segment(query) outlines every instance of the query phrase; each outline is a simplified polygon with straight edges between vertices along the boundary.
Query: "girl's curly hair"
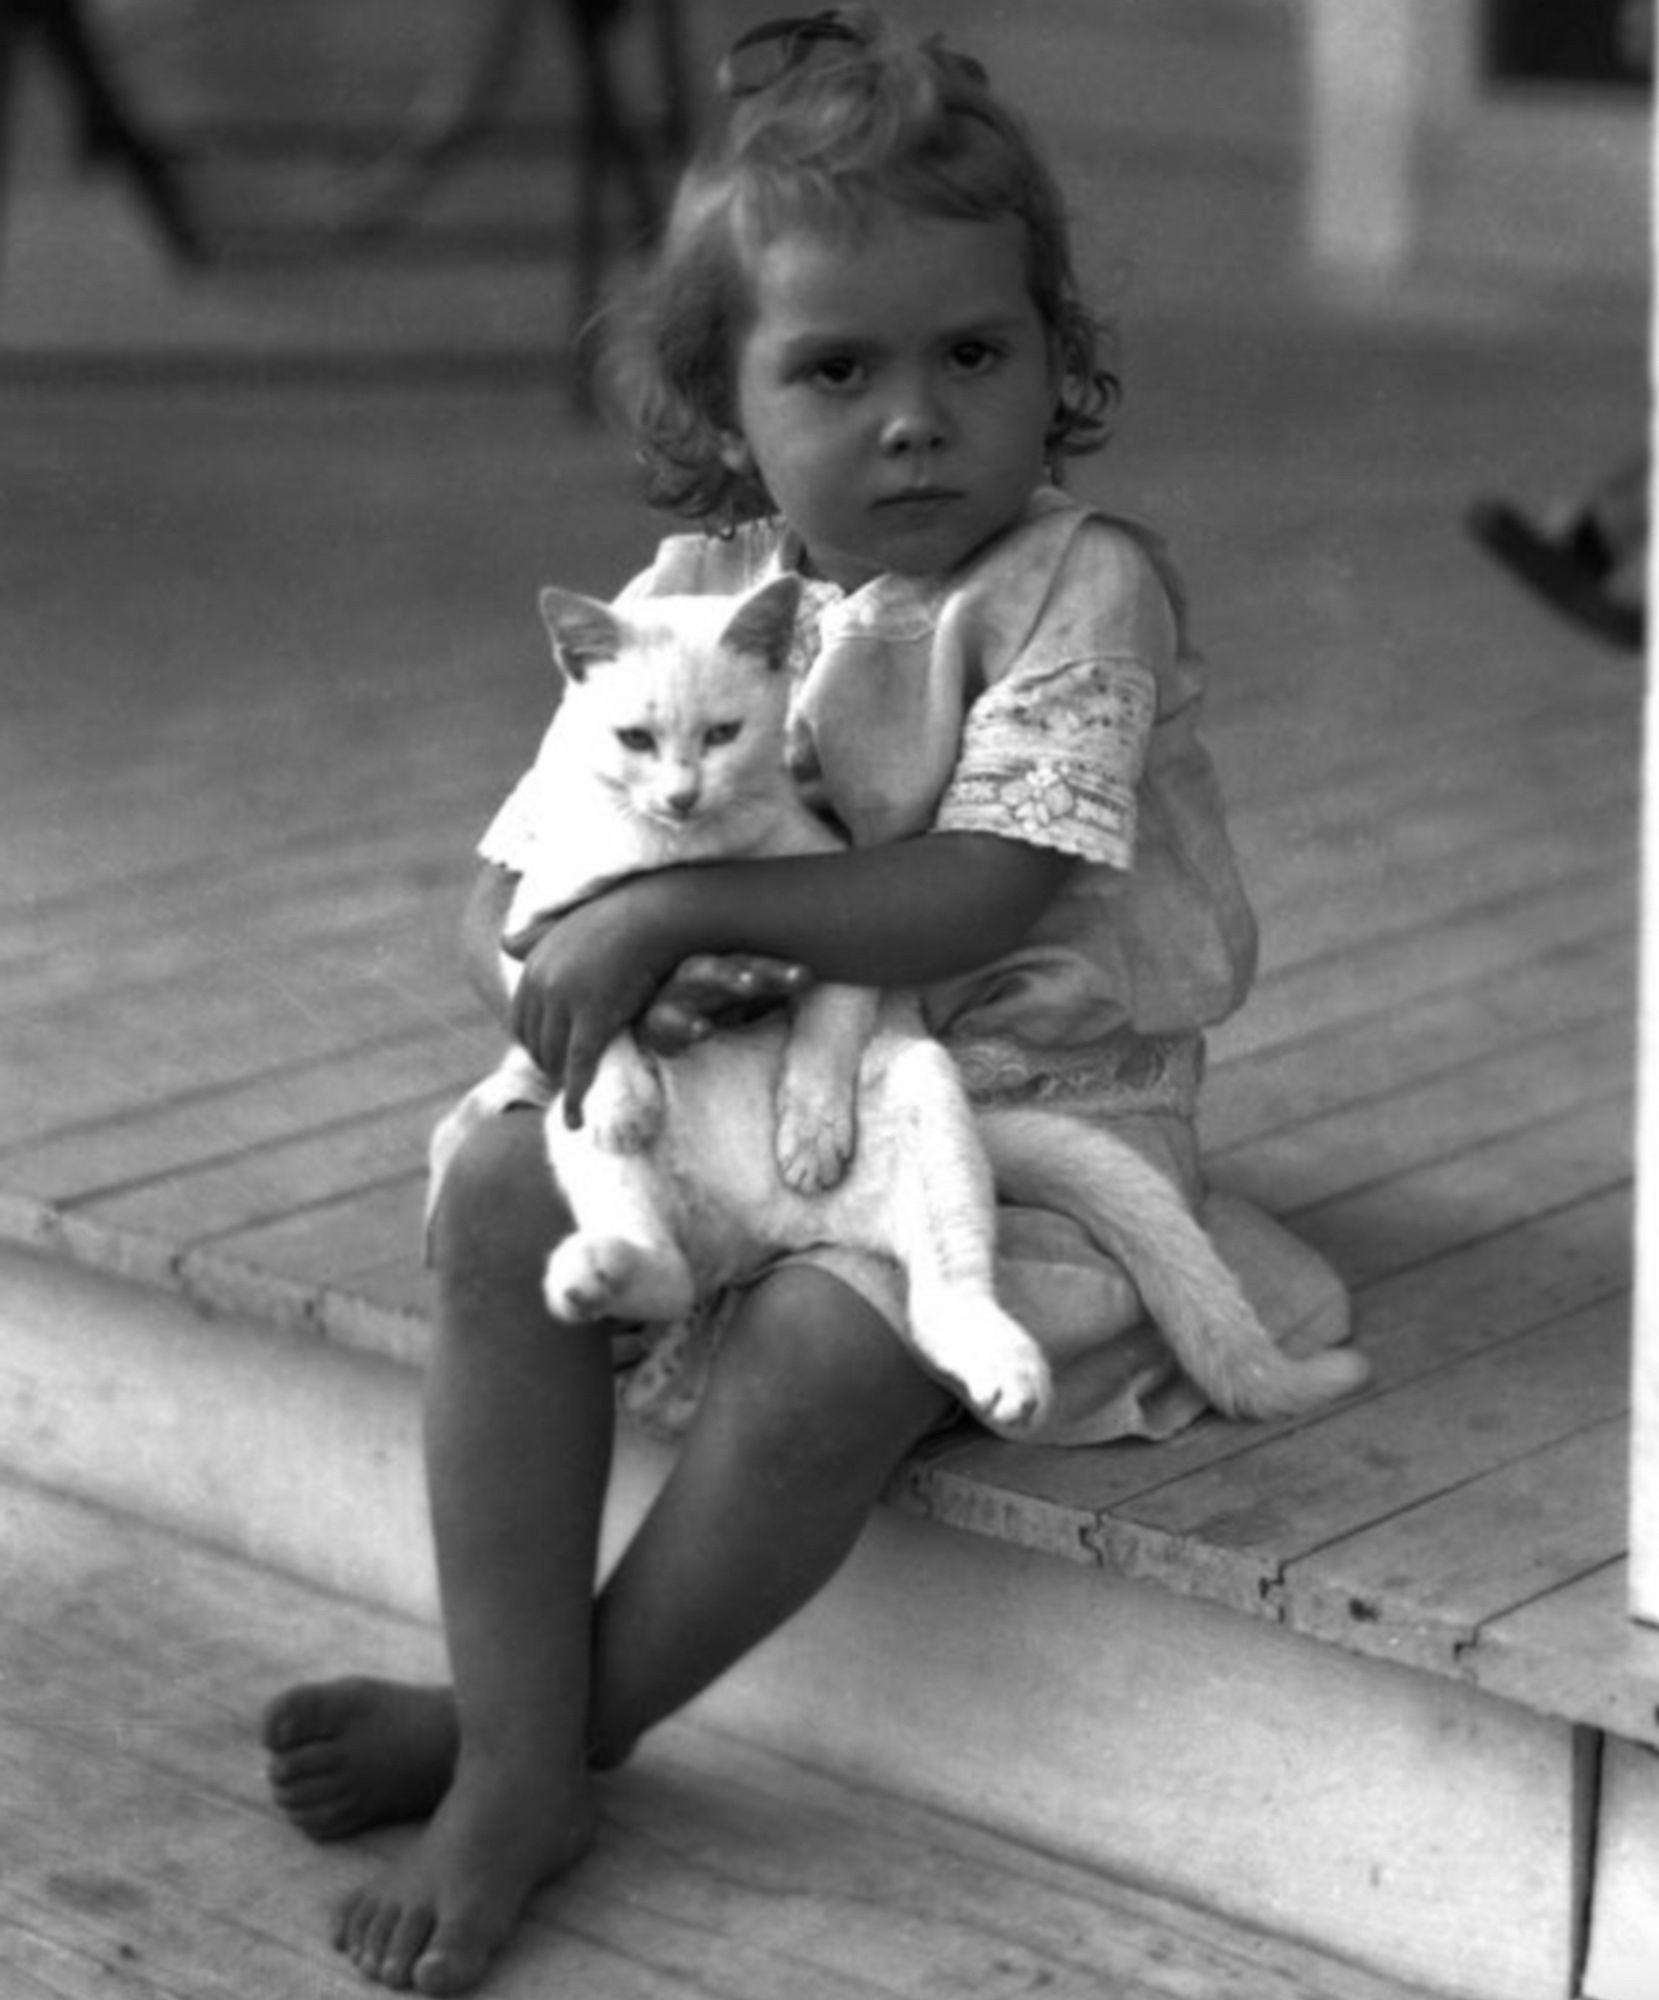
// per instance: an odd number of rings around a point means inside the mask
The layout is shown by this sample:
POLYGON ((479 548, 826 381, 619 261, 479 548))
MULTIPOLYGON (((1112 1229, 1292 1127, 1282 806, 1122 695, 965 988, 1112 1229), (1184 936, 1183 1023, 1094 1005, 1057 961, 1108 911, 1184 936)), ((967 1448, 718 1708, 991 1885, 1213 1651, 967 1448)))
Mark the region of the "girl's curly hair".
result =
POLYGON ((814 40, 762 87, 734 98, 723 124, 686 170, 656 255, 619 313, 614 378, 634 430, 651 503, 719 529, 772 511, 758 474, 730 466, 721 451, 736 430, 734 363, 752 311, 748 266, 754 252, 793 226, 854 235, 887 203, 930 216, 984 221, 1012 214, 1025 223, 1031 293, 1050 335, 1060 387, 1046 442, 1051 458, 1086 453, 1106 443, 1119 397, 1111 327, 1084 306, 1075 277, 1066 212, 1057 184, 1021 121, 995 98, 979 65, 932 40, 920 44, 898 35, 868 9, 837 11, 834 36, 814 40))

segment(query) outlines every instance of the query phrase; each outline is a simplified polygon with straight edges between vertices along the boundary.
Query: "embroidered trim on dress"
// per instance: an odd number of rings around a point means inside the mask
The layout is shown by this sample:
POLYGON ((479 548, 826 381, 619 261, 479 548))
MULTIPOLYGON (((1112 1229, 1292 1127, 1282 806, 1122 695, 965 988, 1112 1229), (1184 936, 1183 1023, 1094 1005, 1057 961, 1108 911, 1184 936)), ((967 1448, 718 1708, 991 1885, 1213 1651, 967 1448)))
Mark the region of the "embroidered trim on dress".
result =
POLYGON ((1072 1051, 1034 1050, 1008 1037, 988 1037, 945 1043, 975 1104, 1055 1105, 1093 1117, 1107 1118, 1166 1111, 1189 1118, 1195 1115, 1203 1067, 1203 1038, 1196 1035, 1144 1036, 1125 1031, 1096 1046, 1072 1051))

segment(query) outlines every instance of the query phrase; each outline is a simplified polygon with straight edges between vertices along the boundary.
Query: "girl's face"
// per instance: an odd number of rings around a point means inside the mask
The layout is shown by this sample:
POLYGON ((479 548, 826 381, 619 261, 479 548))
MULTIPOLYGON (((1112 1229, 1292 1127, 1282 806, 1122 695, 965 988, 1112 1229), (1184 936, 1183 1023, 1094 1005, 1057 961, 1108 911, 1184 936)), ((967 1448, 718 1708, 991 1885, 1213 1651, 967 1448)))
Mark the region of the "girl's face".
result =
POLYGON ((1048 333, 1028 287, 1025 225, 1012 215, 985 221, 933 217, 889 206, 859 235, 783 232, 751 261, 754 315, 737 357, 737 428, 724 452, 732 467, 757 469, 777 509, 802 538, 812 569, 850 589, 887 570, 912 575, 948 571, 1013 520, 1044 473, 1046 435, 1058 395, 1048 333))

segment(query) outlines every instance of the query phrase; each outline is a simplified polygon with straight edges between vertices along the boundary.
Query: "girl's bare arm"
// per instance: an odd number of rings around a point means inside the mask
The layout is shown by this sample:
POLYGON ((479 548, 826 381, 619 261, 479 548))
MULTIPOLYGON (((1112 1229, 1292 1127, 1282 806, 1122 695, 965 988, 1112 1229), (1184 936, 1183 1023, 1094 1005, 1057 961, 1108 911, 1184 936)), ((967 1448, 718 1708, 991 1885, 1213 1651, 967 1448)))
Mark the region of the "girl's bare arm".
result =
POLYGON ((996 836, 964 833, 930 835, 894 844, 823 855, 678 868, 631 881, 560 918, 525 950, 525 974, 513 1006, 514 1030, 562 1089, 574 1121, 605 1043, 644 1013, 674 969, 693 954, 757 954, 806 966, 815 978, 882 987, 923 985, 982 965, 1019 944, 1075 865, 1069 855, 996 836))
MULTIPOLYGON (((664 1054, 678 1053, 728 1020, 739 1019, 797 994, 812 982, 805 966, 756 954, 697 954, 676 965, 654 998, 639 1026, 646 1041, 664 1054)), ((501 959, 503 929, 519 878, 511 872, 485 862, 477 871, 463 913, 461 931, 463 967, 469 983, 506 1034, 514 1033, 513 1001, 501 959)))

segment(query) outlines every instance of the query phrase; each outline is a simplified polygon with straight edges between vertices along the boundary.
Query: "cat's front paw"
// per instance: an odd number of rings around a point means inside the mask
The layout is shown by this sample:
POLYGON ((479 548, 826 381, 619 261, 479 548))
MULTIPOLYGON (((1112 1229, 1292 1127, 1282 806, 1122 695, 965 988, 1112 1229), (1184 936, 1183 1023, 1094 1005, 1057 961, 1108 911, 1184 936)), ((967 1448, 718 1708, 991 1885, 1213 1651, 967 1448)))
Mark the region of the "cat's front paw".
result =
POLYGON ((779 1169, 786 1186, 803 1195, 818 1194, 837 1186, 844 1177, 856 1146, 856 1127, 851 1098, 843 1095, 833 1099, 823 1094, 785 1087, 779 1094, 775 1148, 779 1169))
POLYGON ((998 1307, 990 1303, 961 1310, 953 1316, 948 1352, 937 1359, 960 1387, 964 1399, 983 1421, 1004 1433, 1029 1431, 1046 1415, 1053 1398, 1053 1377, 1046 1355, 1028 1332, 998 1307))
POLYGON ((627 1156, 648 1151, 660 1134, 664 1119, 664 1101, 661 1083, 654 1068, 644 1061, 625 1064, 606 1061, 599 1069, 585 1102, 583 1116, 593 1144, 601 1151, 627 1156))

